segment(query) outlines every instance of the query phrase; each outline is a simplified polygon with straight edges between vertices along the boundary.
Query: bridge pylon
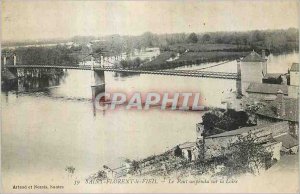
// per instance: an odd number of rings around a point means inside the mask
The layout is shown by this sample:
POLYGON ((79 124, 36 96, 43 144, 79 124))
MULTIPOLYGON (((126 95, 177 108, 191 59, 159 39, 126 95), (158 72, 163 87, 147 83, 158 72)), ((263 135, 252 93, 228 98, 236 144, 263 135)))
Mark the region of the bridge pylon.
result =
POLYGON ((105 93, 105 74, 103 70, 95 70, 95 69, 91 71, 92 73, 91 87, 92 91, 92 97, 93 103, 95 100, 97 95, 102 94, 100 93, 105 93))

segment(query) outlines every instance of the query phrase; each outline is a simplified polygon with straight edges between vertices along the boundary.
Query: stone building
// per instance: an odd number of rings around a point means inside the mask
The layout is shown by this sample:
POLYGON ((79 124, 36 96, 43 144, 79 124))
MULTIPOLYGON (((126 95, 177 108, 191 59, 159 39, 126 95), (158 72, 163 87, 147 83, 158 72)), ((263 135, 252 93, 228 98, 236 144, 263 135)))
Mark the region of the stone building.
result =
POLYGON ((193 161, 197 159, 199 155, 199 150, 197 146, 196 142, 185 142, 185 143, 178 145, 182 153, 182 156, 188 160, 189 161, 193 161))
POLYGON ((279 161, 280 157, 280 153, 282 145, 282 142, 274 140, 273 136, 278 136, 281 134, 286 134, 289 130, 288 122, 276 122, 278 123, 260 125, 249 127, 245 127, 230 131, 228 131, 218 134, 213 135, 206 137, 204 141, 205 143, 204 148, 205 158, 207 159, 217 157, 228 154, 228 148, 232 143, 236 142, 239 138, 247 135, 250 133, 255 134, 257 143, 261 143, 268 150, 274 152, 272 157, 279 161))
POLYGON ((241 91, 242 95, 246 95, 246 90, 250 84, 251 83, 262 83, 263 76, 264 77, 267 73, 267 60, 265 56, 265 52, 263 49, 262 54, 262 56, 261 56, 253 50, 250 54, 243 58, 240 62, 238 61, 238 73, 240 74, 241 78, 241 91))
POLYGON ((249 87, 246 89, 247 95, 248 98, 259 101, 262 100, 268 100, 275 99, 277 95, 278 90, 280 90, 282 91, 284 96, 288 96, 288 86, 286 85, 273 84, 257 83, 250 83, 249 87))

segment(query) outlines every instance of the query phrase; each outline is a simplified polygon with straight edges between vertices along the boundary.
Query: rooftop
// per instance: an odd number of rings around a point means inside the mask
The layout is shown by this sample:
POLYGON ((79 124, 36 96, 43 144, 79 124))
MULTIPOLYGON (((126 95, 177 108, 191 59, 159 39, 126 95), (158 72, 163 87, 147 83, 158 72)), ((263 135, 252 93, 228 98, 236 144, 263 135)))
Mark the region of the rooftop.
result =
POLYGON ((179 145, 180 148, 183 149, 187 148, 196 147, 196 142, 186 142, 184 143, 179 145))
POLYGON ((268 103, 263 107, 259 109, 256 113, 259 115, 277 119, 282 120, 297 122, 299 122, 298 114, 299 112, 299 103, 298 99, 292 98, 284 98, 285 108, 285 115, 283 116, 278 116, 277 111, 278 100, 275 100, 268 103))
POLYGON ((299 63, 293 63, 291 67, 290 71, 299 72, 299 63))
POLYGON ((241 60, 243 62, 264 62, 267 60, 265 59, 264 59, 257 53, 253 50, 252 52, 241 60))
POLYGON ((282 142, 282 146, 288 149, 293 147, 299 145, 299 143, 298 138, 296 138, 289 134, 286 134, 279 136, 273 138, 278 142, 282 142))
POLYGON ((268 126, 270 126, 270 124, 264 124, 260 125, 247 127, 243 127, 235 130, 228 131, 221 133, 213 135, 206 137, 207 138, 213 138, 222 137, 231 136, 235 136, 247 133, 251 131, 258 130, 264 128, 268 126))
POLYGON ((250 93, 254 93, 271 94, 277 94, 277 91, 280 90, 286 95, 288 95, 288 86, 286 85, 275 84, 257 83, 251 83, 247 89, 246 92, 250 93))
POLYGON ((282 74, 283 73, 268 73, 262 78, 265 79, 276 78, 276 79, 280 77, 282 74))

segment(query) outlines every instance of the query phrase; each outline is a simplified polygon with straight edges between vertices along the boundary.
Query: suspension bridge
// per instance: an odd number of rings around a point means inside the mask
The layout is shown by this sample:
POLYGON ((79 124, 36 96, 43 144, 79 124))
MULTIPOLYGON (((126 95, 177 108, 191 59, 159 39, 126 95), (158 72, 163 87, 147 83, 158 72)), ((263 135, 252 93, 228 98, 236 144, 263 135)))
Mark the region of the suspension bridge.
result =
POLYGON ((117 72, 135 73, 146 74, 163 75, 178 76, 199 77, 208 78, 227 79, 231 79, 235 80, 239 79, 238 75, 237 73, 219 72, 206 71, 192 70, 172 70, 174 69, 168 70, 152 70, 134 69, 130 69, 114 67, 110 66, 90 65, 68 66, 64 66, 42 65, 7 65, 4 67, 11 69, 65 69, 86 70, 100 71, 117 72))
MULTIPOLYGON (((93 72, 93 79, 91 84, 93 99, 100 93, 105 92, 105 85, 107 84, 105 81, 105 72, 131 73, 160 75, 175 76, 195 77, 202 78, 227 79, 228 80, 236 80, 238 86, 240 81, 241 73, 218 72, 212 71, 207 71, 207 69, 225 64, 231 61, 223 62, 206 67, 190 70, 178 70, 174 69, 156 70, 148 70, 142 67, 136 68, 124 68, 117 66, 114 64, 109 66, 102 63, 95 63, 93 56, 87 65, 85 62, 75 65, 27 65, 17 62, 16 56, 14 54, 13 58, 13 62, 7 64, 5 59, 3 65, 4 69, 17 77, 19 77, 18 75, 23 73, 24 75, 24 70, 36 69, 40 70, 57 69, 69 69, 78 70, 89 71, 93 72)), ((34 73, 34 71, 31 72, 34 73)))

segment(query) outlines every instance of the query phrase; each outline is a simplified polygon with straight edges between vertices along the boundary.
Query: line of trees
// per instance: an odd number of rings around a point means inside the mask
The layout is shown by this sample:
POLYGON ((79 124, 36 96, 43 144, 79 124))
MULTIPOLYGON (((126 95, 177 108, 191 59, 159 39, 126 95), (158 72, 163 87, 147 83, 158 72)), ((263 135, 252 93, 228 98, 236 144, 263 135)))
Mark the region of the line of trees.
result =
POLYGON ((299 30, 295 28, 291 28, 284 30, 269 30, 259 31, 259 30, 243 32, 211 32, 198 34, 194 33, 188 34, 184 33, 170 34, 160 34, 160 35, 149 32, 144 33, 140 36, 131 37, 127 37, 119 38, 124 40, 124 46, 128 49, 134 48, 149 47, 159 47, 164 49, 162 50, 168 50, 167 48, 172 45, 181 44, 232 44, 242 48, 246 46, 251 49, 255 49, 266 48, 272 52, 282 52, 294 50, 298 50, 299 44, 299 30))
MULTIPOLYGON (((7 52, 13 53, 17 55, 17 62, 22 64, 23 65, 65 65, 77 65, 79 62, 78 56, 70 49, 64 46, 57 46, 53 47, 29 47, 17 48, 17 49, 13 51, 9 51, 7 52)), ((2 55, 4 54, 6 53, 2 53, 2 55)))

